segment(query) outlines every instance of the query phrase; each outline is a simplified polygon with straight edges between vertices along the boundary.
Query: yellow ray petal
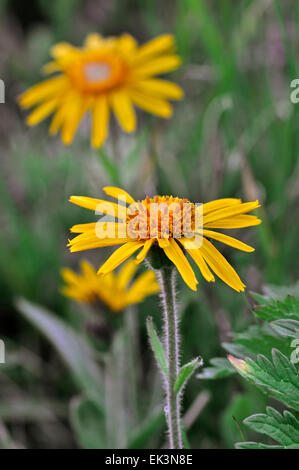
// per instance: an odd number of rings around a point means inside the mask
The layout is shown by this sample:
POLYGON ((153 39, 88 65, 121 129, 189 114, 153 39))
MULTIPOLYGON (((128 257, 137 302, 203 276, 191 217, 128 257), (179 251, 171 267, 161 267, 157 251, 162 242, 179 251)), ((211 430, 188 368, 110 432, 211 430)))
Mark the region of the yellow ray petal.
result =
POLYGON ((103 44, 103 38, 100 34, 96 33, 91 33, 89 34, 88 34, 84 42, 84 47, 88 49, 95 49, 100 48, 103 44))
POLYGON ((198 282, 192 269, 188 261, 183 252, 177 243, 174 239, 169 239, 169 243, 168 246, 164 246, 163 249, 167 257, 174 263, 181 275, 183 279, 190 288, 195 291, 197 290, 196 286, 198 282))
POLYGON ((95 230, 96 226, 96 222, 92 222, 94 223, 78 224, 73 226, 70 230, 73 233, 81 233, 92 230, 96 231, 95 230))
POLYGON ((60 94, 67 89, 67 85, 68 81, 64 76, 57 77, 51 78, 40 83, 35 85, 25 92, 19 97, 19 103, 21 107, 28 108, 49 97, 56 98, 58 94, 60 94))
POLYGON ((96 99, 94 106, 92 110, 92 147, 99 148, 102 144, 107 136, 109 121, 109 110, 108 101, 105 96, 100 96, 102 97, 96 99))
POLYGON ((122 210, 125 217, 126 211, 124 207, 121 207, 117 204, 113 202, 103 200, 89 197, 81 196, 71 196, 69 200, 70 202, 82 207, 101 213, 110 215, 114 217, 119 217, 117 216, 122 215, 122 210))
POLYGON ((137 269, 137 266, 134 260, 130 260, 121 268, 117 276, 117 284, 120 289, 126 289, 128 285, 132 279, 137 269))
POLYGON ((56 98, 45 102, 42 104, 36 107, 34 111, 28 116, 26 121, 29 126, 33 126, 37 124, 46 118, 57 108, 59 102, 56 98))
POLYGON ((71 62, 74 58, 74 56, 78 56, 80 52, 77 48, 66 42, 61 42, 59 43, 58 43, 53 46, 52 47, 50 52, 53 58, 59 61, 62 59, 66 60, 66 62, 71 62))
POLYGON ((140 64, 135 70, 133 74, 139 77, 147 77, 164 73, 172 71, 178 68, 182 61, 180 57, 176 55, 167 55, 155 58, 151 61, 140 64))
POLYGON ((195 262, 199 268, 203 277, 209 282, 214 282, 215 280, 214 276, 213 275, 209 269, 201 254, 199 249, 194 246, 194 249, 190 248, 190 240, 183 238, 179 240, 186 249, 186 250, 195 262), (189 248, 186 247, 189 246, 189 248))
POLYGON ((134 109, 131 100, 129 96, 126 92, 122 92, 118 91, 120 92, 115 92, 111 94, 110 99, 111 105, 114 112, 119 123, 123 129, 127 132, 133 132, 136 128, 136 117, 134 109))
POLYGON ((184 92, 179 86, 174 83, 165 80, 157 79, 149 79, 147 80, 143 80, 138 82, 135 86, 136 90, 147 95, 151 95, 155 97, 167 99, 172 99, 177 100, 183 98, 184 92))
POLYGON ((142 262, 144 260, 154 241, 154 239, 149 239, 148 241, 147 239, 144 245, 144 246, 138 255, 137 254, 136 261, 134 261, 138 264, 142 262))
POLYGON ((79 279, 78 277, 71 269, 67 268, 63 268, 61 271, 61 275, 64 281, 69 284, 73 284, 77 285, 79 283, 79 279))
POLYGON ((130 34, 124 33, 118 40, 118 46, 119 50, 130 58, 132 53, 136 52, 137 46, 137 41, 130 34))
POLYGON ((98 274, 106 274, 113 270, 140 248, 144 245, 144 242, 131 241, 126 243, 116 250, 101 267, 98 272, 98 274))
POLYGON ((62 140, 65 145, 69 145, 73 141, 74 135, 79 124, 83 116, 87 112, 86 102, 78 95, 74 94, 72 100, 69 104, 67 116, 65 118, 64 123, 61 134, 62 140))
POLYGON ((207 223, 204 224, 205 228, 214 228, 218 229, 225 228, 227 229, 240 228, 258 225, 262 222, 258 217, 251 215, 238 215, 240 216, 235 216, 230 218, 224 219, 219 220, 207 223))
POLYGON ((220 199, 208 202, 209 203, 204 203, 202 207, 203 213, 205 215, 215 210, 222 209, 220 208, 228 207, 240 204, 242 203, 241 199, 231 198, 222 198, 224 199, 220 199))
POLYGON ((258 201, 253 201, 255 202, 251 202, 240 204, 213 211, 204 217, 204 225, 209 224, 207 223, 214 222, 220 220, 229 218, 250 212, 258 207, 260 207, 260 205, 258 201))
POLYGON ((137 106, 151 113, 165 118, 169 118, 172 114, 172 108, 170 104, 166 101, 161 99, 150 96, 144 93, 141 93, 134 89, 129 92, 132 100, 137 106))
POLYGON ((112 186, 107 186, 101 189, 108 195, 117 199, 120 197, 125 197, 125 201, 128 205, 129 204, 135 203, 135 201, 131 195, 124 190, 120 188, 112 186))
POLYGON ((105 239, 101 239, 98 238, 91 240, 82 240, 77 242, 71 243, 72 241, 67 245, 70 249, 71 252, 77 252, 92 249, 103 247, 107 247, 112 246, 119 245, 129 242, 127 241, 131 239, 118 239, 120 238, 113 239, 109 238, 105 239))
POLYGON ((233 247, 246 252, 253 252, 254 248, 234 238, 224 234, 204 229, 205 230, 199 231, 205 236, 214 239, 233 247))
POLYGON ((151 57, 156 55, 168 53, 173 51, 175 43, 174 36, 169 34, 165 34, 158 37, 148 42, 139 48, 134 58, 134 62, 139 62, 147 60, 151 57))
POLYGON ((146 296, 159 292, 160 288, 159 284, 157 283, 155 275, 153 271, 146 271, 138 277, 131 287, 127 292, 128 303, 133 303, 142 301, 146 296))
POLYGON ((207 263, 220 279, 221 279, 227 284, 234 289, 239 292, 244 290, 245 284, 243 284, 235 270, 232 267, 225 258, 208 240, 204 238, 200 251, 204 258, 207 263))

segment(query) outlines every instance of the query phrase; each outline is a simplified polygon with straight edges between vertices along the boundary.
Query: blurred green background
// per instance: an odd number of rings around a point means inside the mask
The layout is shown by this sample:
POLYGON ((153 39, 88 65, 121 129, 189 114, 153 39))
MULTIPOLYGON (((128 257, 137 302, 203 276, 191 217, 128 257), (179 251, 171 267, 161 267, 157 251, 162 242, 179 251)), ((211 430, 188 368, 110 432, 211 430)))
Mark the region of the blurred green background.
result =
MULTIPOLYGON (((241 197, 245 200, 260 199, 263 205, 259 215, 264 219, 261 226, 238 232, 243 241, 255 245, 256 251, 249 255, 222 247, 222 252, 237 269, 248 288, 246 294, 237 294, 219 281, 210 287, 201 277, 197 294, 192 292, 178 280, 181 322, 183 362, 201 354, 206 364, 214 356, 226 357, 220 343, 231 341, 232 335, 255 321, 250 311, 250 290, 260 292, 265 284, 287 285, 298 280, 299 208, 298 188, 299 106, 290 102, 291 80, 298 78, 297 63, 299 47, 299 3, 292 0, 120 0, 34 0, 28 4, 15 0, 2 0, 0 4, 0 77, 5 83, 6 104, 0 104, 0 196, 1 200, 0 261, 0 337, 6 343, 6 364, 0 364, 0 447, 137 447, 164 446, 165 426, 160 407, 161 387, 147 343, 144 321, 149 313, 160 326, 161 309, 157 298, 151 297, 115 325, 115 339, 108 352, 96 335, 84 329, 84 308, 65 299, 59 292, 61 284, 60 270, 65 265, 77 271, 80 259, 89 258, 97 268, 110 250, 92 250, 88 253, 69 254, 66 245, 72 224, 91 221, 90 213, 67 202, 71 194, 100 197, 102 185, 118 184, 137 197, 155 193, 176 195, 203 202, 220 197, 241 197), (88 124, 84 122, 72 145, 65 148, 59 139, 48 136, 48 121, 32 129, 26 127, 24 114, 17 106, 17 95, 42 78, 40 69, 49 59, 49 47, 61 39, 80 45, 87 34, 94 31, 107 35, 129 32, 142 43, 157 35, 169 32, 175 35, 179 53, 183 58, 182 68, 167 77, 182 85, 186 99, 174 105, 174 116, 168 121, 140 113, 137 133, 129 136, 119 131, 116 139, 108 139, 100 152, 90 149, 88 124), (139 358, 141 373, 138 404, 132 404, 132 391, 126 388, 131 384, 128 345, 132 318, 142 353, 139 358), (50 324, 43 324, 45 334, 41 334, 43 320, 30 304, 16 306, 15 298, 23 297, 52 311, 50 324), (70 352, 76 340, 84 342, 84 348, 77 348, 79 366, 70 352), (85 346, 92 349, 90 369, 85 361, 85 346), (29 311, 26 321, 19 311, 29 311)), ((193 378, 187 388, 183 408, 192 417, 187 434, 192 448, 232 448, 235 441, 241 440, 240 423, 243 418, 264 408, 266 397, 234 375, 214 382, 193 378)))

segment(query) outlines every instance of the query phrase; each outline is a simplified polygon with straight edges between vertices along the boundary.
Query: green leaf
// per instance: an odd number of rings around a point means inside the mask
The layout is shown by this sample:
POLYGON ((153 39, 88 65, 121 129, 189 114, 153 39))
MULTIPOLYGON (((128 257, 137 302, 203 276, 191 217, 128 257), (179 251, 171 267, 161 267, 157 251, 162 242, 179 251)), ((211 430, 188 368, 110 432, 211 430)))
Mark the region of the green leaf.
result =
POLYGON ((238 449, 284 449, 284 447, 283 446, 275 445, 268 445, 256 442, 238 442, 240 443, 236 443, 235 446, 238 449))
POLYGON ((291 408, 299 411, 299 377, 297 369, 291 361, 279 351, 274 349, 272 352, 272 361, 268 358, 262 355, 258 355, 256 360, 248 359, 245 361, 232 357, 230 358, 231 362, 242 376, 259 386, 263 391, 269 393, 272 397, 276 398, 291 408))
POLYGON ((271 322, 271 327, 278 333, 282 336, 289 337, 298 338, 299 340, 299 321, 295 320, 283 319, 282 319, 271 322))
POLYGON ((284 411, 282 415, 272 407, 267 407, 266 413, 255 414, 245 419, 243 424, 245 424, 254 431, 266 435, 279 443, 285 448, 289 446, 299 446, 299 420, 289 411, 284 411))
POLYGON ((163 347, 154 326, 153 322, 152 317, 148 317, 146 322, 148 335, 149 337, 150 342, 155 358, 162 372, 166 377, 167 375, 167 368, 168 370, 167 360, 163 347))
POLYGON ((196 369, 203 365, 203 361, 201 357, 197 357, 190 362, 182 366, 176 379, 174 386, 174 390, 176 394, 178 394, 186 384, 196 369))
POLYGON ((293 297, 289 296, 282 301, 273 299, 267 300, 267 302, 255 308, 254 312, 256 316, 264 320, 269 322, 274 321, 280 319, 290 319, 299 321, 299 300, 293 297))
POLYGON ((235 369, 231 364, 226 358, 214 358, 210 360, 210 365, 211 363, 212 367, 205 367, 200 373, 196 375, 196 378, 201 379, 218 379, 227 377, 232 375, 236 373, 235 369))
POLYGON ((92 400, 81 397, 77 397, 71 401, 70 408, 70 421, 79 443, 82 448, 91 449, 102 449, 106 448, 105 440, 106 436, 105 416, 103 412, 92 400))
POLYGON ((97 365, 94 357, 94 353, 90 346, 81 336, 52 313, 41 306, 32 303, 20 297, 16 302, 16 309, 37 328, 40 332, 44 334, 56 349, 69 368, 75 380, 82 391, 88 396, 94 399, 98 405, 104 409, 102 384, 103 382, 100 371, 97 365))

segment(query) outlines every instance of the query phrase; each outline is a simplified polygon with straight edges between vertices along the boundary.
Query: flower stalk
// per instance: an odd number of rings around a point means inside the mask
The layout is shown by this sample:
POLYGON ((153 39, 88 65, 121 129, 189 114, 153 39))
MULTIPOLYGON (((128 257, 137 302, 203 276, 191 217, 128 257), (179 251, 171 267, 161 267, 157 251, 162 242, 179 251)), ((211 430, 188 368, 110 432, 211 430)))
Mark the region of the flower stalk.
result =
POLYGON ((160 269, 161 296, 162 296, 164 315, 164 321, 165 339, 167 362, 167 375, 165 379, 166 402, 165 411, 168 425, 169 435, 170 449, 183 449, 180 421, 180 395, 175 393, 174 386, 179 370, 179 350, 178 327, 178 322, 175 301, 174 268, 165 266, 160 269))

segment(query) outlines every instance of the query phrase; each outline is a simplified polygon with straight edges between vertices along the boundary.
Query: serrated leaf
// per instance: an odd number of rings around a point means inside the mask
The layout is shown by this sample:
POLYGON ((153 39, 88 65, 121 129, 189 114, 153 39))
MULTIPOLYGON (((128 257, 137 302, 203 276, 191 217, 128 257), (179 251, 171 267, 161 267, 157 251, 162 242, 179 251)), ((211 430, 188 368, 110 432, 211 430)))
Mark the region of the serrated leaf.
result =
POLYGON ((196 369, 203 365, 203 361, 201 357, 197 357, 188 363, 182 366, 176 379, 174 386, 174 390, 176 394, 178 394, 186 384, 196 369))
POLYGON ((250 359, 242 360, 232 357, 230 359, 231 363, 235 366, 238 372, 247 379, 260 387, 263 391, 267 392, 273 397, 278 399, 291 408, 299 411, 299 376, 296 368, 287 357, 277 350, 272 350, 272 361, 261 355, 257 356, 256 360, 250 359))
POLYGON ((271 322, 271 326, 276 332, 282 336, 297 338, 299 339, 299 321, 295 320, 287 319, 282 319, 271 322))
POLYGON ((299 445, 299 422, 292 413, 289 412, 281 414, 271 407, 267 407, 266 414, 262 413, 253 415, 244 420, 244 424, 245 424, 254 431, 266 435, 276 441, 284 447, 296 445, 299 445))
POLYGON ((167 368, 168 370, 167 359, 164 350, 158 335, 154 326, 153 321, 151 317, 148 317, 146 322, 148 335, 149 337, 150 342, 154 355, 159 367, 164 375, 167 376, 167 368))
POLYGON ((269 322, 274 321, 280 319, 286 319, 299 320, 299 300, 293 297, 289 296, 283 300, 279 300, 273 299, 268 300, 266 304, 262 304, 255 308, 254 312, 256 316, 264 320, 269 322))

